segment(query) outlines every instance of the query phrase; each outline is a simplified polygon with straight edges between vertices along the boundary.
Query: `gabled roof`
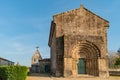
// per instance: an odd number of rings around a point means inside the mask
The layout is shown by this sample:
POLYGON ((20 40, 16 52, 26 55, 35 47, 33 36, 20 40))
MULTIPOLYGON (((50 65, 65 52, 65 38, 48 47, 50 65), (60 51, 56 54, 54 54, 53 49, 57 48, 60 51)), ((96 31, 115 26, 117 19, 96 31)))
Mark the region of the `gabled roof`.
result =
POLYGON ((75 9, 64 12, 54 15, 54 17, 58 15, 64 14, 67 13, 80 9, 84 9, 94 15, 102 19, 107 22, 110 22, 108 21, 107 20, 103 18, 91 11, 84 7, 84 5, 80 5, 80 8, 75 9))
POLYGON ((42 59, 41 55, 38 49, 37 49, 32 57, 33 58, 37 55, 39 55, 39 59, 42 59))
MULTIPOLYGON (((101 19, 105 21, 106 23, 107 21, 106 27, 109 27, 109 21, 108 21, 105 19, 101 17, 87 9, 82 5, 81 4, 80 8, 79 8, 65 12, 58 14, 54 15, 53 17, 64 14, 68 13, 72 11, 78 10, 79 9, 83 9, 87 11, 101 19)), ((53 36, 54 31, 56 26, 54 22, 54 19, 51 23, 50 33, 49 38, 48 45, 51 46, 51 43, 53 36)))
POLYGON ((11 61, 4 58, 0 57, 0 60, 3 60, 14 63, 14 62, 11 61))
MULTIPOLYGON (((109 21, 103 18, 89 10, 86 8, 84 7, 82 8, 96 16, 109 23, 109 21)), ((82 4, 81 6, 83 6, 82 4)))

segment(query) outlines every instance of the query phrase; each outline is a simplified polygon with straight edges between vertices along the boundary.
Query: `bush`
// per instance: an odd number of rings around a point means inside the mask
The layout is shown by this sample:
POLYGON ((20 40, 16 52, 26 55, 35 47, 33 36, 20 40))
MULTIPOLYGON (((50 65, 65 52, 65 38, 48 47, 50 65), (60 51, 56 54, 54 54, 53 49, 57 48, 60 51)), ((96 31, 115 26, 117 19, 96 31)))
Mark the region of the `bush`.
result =
POLYGON ((115 64, 116 65, 120 65, 120 58, 117 58, 115 64))
POLYGON ((27 72, 28 68, 24 66, 0 66, 0 79, 5 80, 25 80, 27 76, 27 72))

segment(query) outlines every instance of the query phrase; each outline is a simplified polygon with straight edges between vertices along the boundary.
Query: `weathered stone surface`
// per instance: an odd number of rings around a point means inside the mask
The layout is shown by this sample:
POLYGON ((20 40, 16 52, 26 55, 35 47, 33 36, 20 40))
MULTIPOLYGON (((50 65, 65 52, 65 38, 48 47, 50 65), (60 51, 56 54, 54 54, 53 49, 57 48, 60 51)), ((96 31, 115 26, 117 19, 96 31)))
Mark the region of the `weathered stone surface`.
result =
POLYGON ((108 77, 108 70, 107 59, 108 55, 107 46, 107 30, 109 26, 109 22, 106 20, 93 13, 82 6, 80 8, 66 12, 60 14, 54 15, 53 20, 51 26, 49 41, 49 45, 51 50, 51 72, 55 74, 57 75, 55 76, 74 77, 75 77, 79 75, 78 72, 78 63, 79 59, 84 58, 86 66, 85 67, 86 71, 86 75, 100 76, 101 78, 104 74, 105 77, 108 77), (54 71, 53 69, 54 66, 54 71))

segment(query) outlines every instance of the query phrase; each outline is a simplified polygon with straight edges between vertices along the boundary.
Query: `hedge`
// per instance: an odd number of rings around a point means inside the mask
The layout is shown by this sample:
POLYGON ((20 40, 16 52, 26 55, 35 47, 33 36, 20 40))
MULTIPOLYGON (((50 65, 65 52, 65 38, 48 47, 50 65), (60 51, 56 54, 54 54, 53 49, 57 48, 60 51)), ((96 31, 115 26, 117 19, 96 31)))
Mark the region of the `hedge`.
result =
POLYGON ((0 80, 25 80, 27 76, 27 74, 28 68, 24 66, 0 66, 0 80))

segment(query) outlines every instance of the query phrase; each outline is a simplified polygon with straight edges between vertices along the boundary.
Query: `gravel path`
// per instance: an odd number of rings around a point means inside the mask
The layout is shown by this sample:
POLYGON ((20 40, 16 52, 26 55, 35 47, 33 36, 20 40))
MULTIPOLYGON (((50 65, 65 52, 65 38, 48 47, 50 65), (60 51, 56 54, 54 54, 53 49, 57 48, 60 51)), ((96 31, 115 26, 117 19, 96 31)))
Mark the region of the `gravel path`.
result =
POLYGON ((110 77, 109 79, 105 79, 96 77, 92 78, 94 77, 90 78, 86 77, 78 78, 64 78, 60 77, 62 78, 50 77, 49 75, 45 74, 33 74, 35 75, 28 76, 26 80, 120 80, 120 77, 110 77))

